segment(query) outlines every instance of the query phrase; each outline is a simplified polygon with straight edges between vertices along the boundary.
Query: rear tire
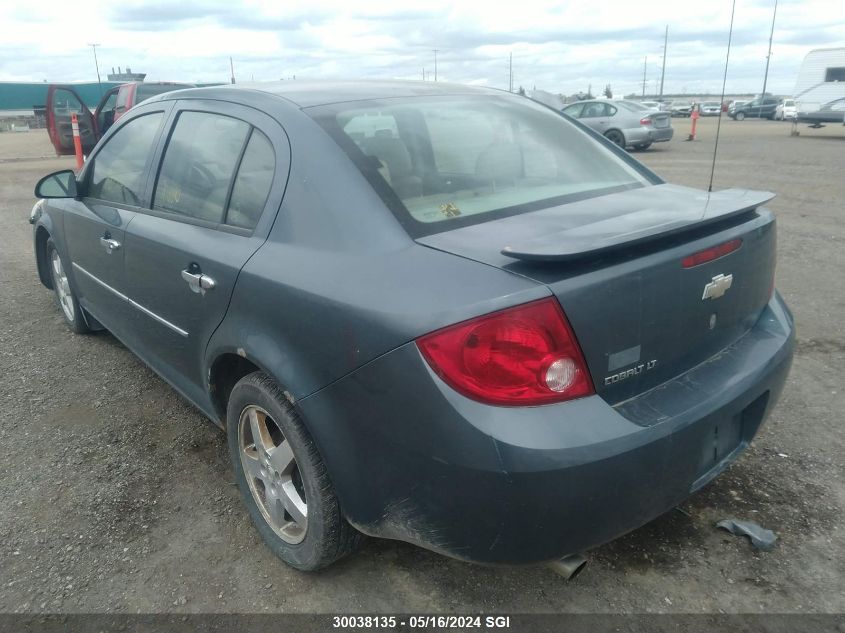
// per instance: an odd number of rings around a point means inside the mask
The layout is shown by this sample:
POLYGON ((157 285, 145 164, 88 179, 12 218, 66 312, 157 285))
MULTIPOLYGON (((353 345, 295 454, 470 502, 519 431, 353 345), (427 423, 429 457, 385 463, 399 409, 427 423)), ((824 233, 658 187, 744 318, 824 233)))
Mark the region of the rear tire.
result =
POLYGON ((81 308, 71 287, 67 273, 67 268, 51 237, 46 242, 45 254, 46 264, 49 268, 56 304, 67 326, 74 332, 78 334, 85 334, 91 331, 86 321, 81 308))
POLYGON ((621 148, 625 150, 626 144, 625 137, 621 131, 617 130, 609 130, 605 135, 606 138, 621 148))
POLYGON ((238 487, 256 528, 269 548, 288 565, 304 571, 318 570, 327 566, 357 549, 364 537, 348 523, 343 516, 325 465, 313 441, 294 407, 289 402, 278 385, 263 372, 254 372, 241 379, 232 390, 227 407, 227 430, 230 453, 238 487))

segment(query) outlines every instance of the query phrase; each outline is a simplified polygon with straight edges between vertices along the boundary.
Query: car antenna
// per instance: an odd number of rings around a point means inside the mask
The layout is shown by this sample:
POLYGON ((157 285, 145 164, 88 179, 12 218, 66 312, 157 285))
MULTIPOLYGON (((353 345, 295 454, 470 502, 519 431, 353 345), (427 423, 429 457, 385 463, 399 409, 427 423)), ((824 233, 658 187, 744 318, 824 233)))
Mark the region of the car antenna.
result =
POLYGON ((716 135, 708 189, 708 193, 711 193, 713 189, 713 184, 719 139, 722 117, 722 105, 724 102, 726 81, 730 54, 736 2, 736 0, 733 0, 726 57, 721 96, 718 122, 716 135))

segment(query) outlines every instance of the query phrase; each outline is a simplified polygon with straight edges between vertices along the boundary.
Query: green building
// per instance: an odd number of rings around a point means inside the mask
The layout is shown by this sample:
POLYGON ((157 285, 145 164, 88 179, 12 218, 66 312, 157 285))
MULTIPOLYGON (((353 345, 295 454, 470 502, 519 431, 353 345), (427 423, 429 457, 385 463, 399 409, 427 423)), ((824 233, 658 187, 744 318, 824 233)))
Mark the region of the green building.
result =
MULTIPOLYGON (((32 82, 0 82, 0 112, 7 111, 27 111, 31 114, 33 110, 39 109, 43 110, 46 104, 47 92, 49 84, 45 82, 40 83, 32 82)), ((90 83, 76 83, 70 84, 84 102, 92 109, 98 104, 102 95, 111 87, 121 84, 117 82, 105 82, 99 83, 94 82, 90 83)))

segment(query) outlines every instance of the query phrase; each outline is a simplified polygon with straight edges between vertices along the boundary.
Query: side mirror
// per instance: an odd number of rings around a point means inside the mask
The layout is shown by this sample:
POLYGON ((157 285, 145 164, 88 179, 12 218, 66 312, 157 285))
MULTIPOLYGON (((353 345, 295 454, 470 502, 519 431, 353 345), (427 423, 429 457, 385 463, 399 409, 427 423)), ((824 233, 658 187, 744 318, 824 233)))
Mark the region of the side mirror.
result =
POLYGON ((76 175, 72 170, 63 170, 48 175, 39 180, 35 187, 34 193, 37 198, 76 198, 78 194, 76 175))

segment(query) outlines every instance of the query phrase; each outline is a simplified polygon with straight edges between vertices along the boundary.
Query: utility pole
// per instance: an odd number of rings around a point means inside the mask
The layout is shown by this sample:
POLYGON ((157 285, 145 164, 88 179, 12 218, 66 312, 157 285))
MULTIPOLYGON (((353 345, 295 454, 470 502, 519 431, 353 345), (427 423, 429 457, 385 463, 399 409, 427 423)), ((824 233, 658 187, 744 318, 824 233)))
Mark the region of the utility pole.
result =
POLYGON ((662 69, 660 83, 659 97, 661 100, 663 96, 666 61, 668 42, 668 24, 666 25, 663 52, 662 69))
POLYGON ((512 56, 512 52, 510 52, 509 55, 509 92, 513 93, 513 77, 512 56))
POLYGON ((236 83, 234 74, 233 61, 231 56, 230 55, 230 60, 231 80, 231 84, 235 84, 236 83))
POLYGON ((768 53, 766 59, 766 64, 764 76, 763 90, 762 91, 761 98, 764 98, 766 93, 768 70, 769 72, 769 67, 775 23, 777 8, 777 0, 775 0, 774 7, 772 23, 769 42, 768 49, 768 53))
POLYGON ((437 79, 437 54, 439 49, 433 49, 434 57, 434 80, 436 83, 437 79))
MULTIPOLYGON (((98 81, 98 86, 101 86, 101 79, 98 66, 97 54, 96 53, 96 47, 100 45, 96 43, 91 43, 87 45, 92 46, 95 63, 95 67, 98 81)), ((102 90, 99 91, 102 93, 102 90)))
POLYGON ((644 98, 646 93, 647 73, 647 55, 644 59, 643 83, 642 86, 642 95, 644 98))

